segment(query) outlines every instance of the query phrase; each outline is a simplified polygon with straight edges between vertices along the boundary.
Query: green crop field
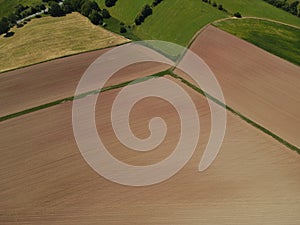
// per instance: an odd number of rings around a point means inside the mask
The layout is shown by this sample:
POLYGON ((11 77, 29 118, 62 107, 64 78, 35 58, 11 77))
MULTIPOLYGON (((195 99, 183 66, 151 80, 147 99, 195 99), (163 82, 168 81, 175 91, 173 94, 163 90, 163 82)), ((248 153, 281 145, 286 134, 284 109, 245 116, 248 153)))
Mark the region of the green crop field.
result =
POLYGON ((215 1, 219 3, 224 5, 222 6, 229 11, 233 13, 235 12, 239 12, 244 16, 249 16, 267 18, 275 20, 294 25, 300 27, 300 18, 297 17, 281 9, 279 9, 274 6, 267 3, 262 0, 217 0, 215 1))
POLYGON ((300 66, 300 29, 294 28, 289 26, 267 21, 260 20, 256 19, 233 19, 215 23, 214 25, 224 30, 237 36, 254 44, 276 55, 300 66))
POLYGON ((7 16, 15 11, 15 7, 19 4, 21 4, 25 6, 27 5, 28 6, 39 4, 43 3, 42 2, 42 0, 0 0, 0 18, 7 16))
POLYGON ((147 18, 145 22, 140 26, 135 27, 134 33, 142 39, 156 39, 173 42, 181 45, 186 46, 190 41, 194 34, 200 29, 207 24, 213 21, 221 18, 225 18, 228 16, 226 13, 219 10, 215 8, 210 5, 198 0, 188 0, 190 1, 174 0, 170 1, 166 0, 154 8, 153 15, 147 18))
MULTIPOLYGON (((227 17, 227 14, 199 0, 190 0, 186 1, 178 0, 165 0, 153 9, 153 14, 147 18, 143 24, 139 26, 135 26, 131 32, 138 39, 146 40, 149 39, 156 39, 173 42, 182 45, 186 46, 197 31, 207 24, 218 19, 227 17)), ((113 17, 120 21, 124 22, 128 25, 132 25, 136 16, 145 4, 151 4, 154 0, 143 0, 139 1, 135 0, 131 0, 125 1, 119 0, 115 6, 108 9, 113 17)), ((103 0, 98 0, 100 7, 104 7, 103 0)), ((110 29, 109 25, 110 21, 108 21, 108 28, 110 29)), ((116 31, 115 26, 112 30, 116 31)))
MULTIPOLYGON (((221 18, 225 18, 229 16, 227 13, 221 11, 209 4, 205 3, 200 0, 166 0, 153 9, 153 14, 145 20, 143 24, 139 26, 135 26, 131 32, 138 39, 156 39, 173 42, 181 45, 186 46, 197 31, 207 24, 221 18)), ((229 13, 240 12, 244 16, 249 16, 266 18, 276 20, 300 27, 300 18, 296 17, 261 0, 216 0, 217 4, 222 4, 225 9, 229 11, 229 13)), ((151 4, 152 0, 129 0, 127 1, 119 0, 114 7, 108 8, 112 16, 118 20, 112 30, 116 31, 120 30, 117 23, 121 22, 121 21, 128 25, 133 25, 135 17, 140 11, 144 4, 151 4)), ((97 0, 101 7, 104 8, 104 0, 97 0)))

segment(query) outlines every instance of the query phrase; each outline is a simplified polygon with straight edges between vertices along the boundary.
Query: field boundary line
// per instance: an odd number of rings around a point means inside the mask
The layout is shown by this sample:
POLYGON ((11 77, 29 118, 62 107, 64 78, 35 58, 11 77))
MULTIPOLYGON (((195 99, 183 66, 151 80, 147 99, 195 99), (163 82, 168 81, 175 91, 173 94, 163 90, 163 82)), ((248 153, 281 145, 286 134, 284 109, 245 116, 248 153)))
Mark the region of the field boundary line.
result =
POLYGON ((292 150, 300 154, 300 148, 290 143, 276 134, 257 123, 253 120, 245 116, 231 107, 222 102, 211 95, 200 88, 191 83, 180 76, 175 74, 172 70, 169 74, 174 78, 181 81, 184 84, 202 95, 212 101, 224 108, 250 125, 256 128, 262 132, 266 134, 285 146, 291 150, 292 150))
POLYGON ((66 102, 70 102, 86 97, 90 95, 93 95, 116 89, 130 85, 142 82, 151 79, 162 77, 165 75, 168 75, 172 72, 168 69, 167 69, 154 74, 150 75, 140 78, 128 81, 102 88, 103 89, 98 89, 86 92, 79 95, 73 96, 68 97, 57 100, 40 105, 33 107, 17 112, 5 115, 0 117, 0 122, 1 122, 18 117, 24 115, 55 106, 66 102))

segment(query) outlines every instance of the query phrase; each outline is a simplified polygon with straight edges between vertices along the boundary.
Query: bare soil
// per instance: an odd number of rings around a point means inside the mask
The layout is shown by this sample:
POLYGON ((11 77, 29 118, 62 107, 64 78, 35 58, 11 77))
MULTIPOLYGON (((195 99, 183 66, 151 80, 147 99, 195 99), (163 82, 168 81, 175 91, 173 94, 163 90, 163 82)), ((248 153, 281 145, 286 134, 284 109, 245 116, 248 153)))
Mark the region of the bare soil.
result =
MULTIPOLYGON (((190 49, 200 56, 208 65, 214 73, 224 93, 226 104, 291 143, 300 148, 299 130, 300 124, 300 67, 290 63, 263 50, 245 41, 212 26, 208 26, 205 30, 203 30, 192 45, 190 49)), ((180 75, 188 79, 181 71, 175 71, 180 75)))
MULTIPOLYGON (((300 160, 298 155, 233 115, 229 114, 226 134, 222 148, 217 158, 209 169, 203 172, 197 172, 199 162, 206 144, 210 129, 210 116, 208 104, 200 94, 187 87, 183 86, 193 99, 200 115, 201 129, 200 140, 196 151, 189 163, 177 174, 165 182, 155 185, 137 188, 119 185, 106 180, 91 169, 84 160, 78 150, 73 136, 71 115, 72 103, 68 102, 50 108, 9 120, 0 123, 1 156, 0 161, 0 224, 7 224, 111 224, 261 224, 300 224, 300 194, 300 160)), ((99 133, 106 146, 114 156, 128 163, 142 165, 154 163, 164 158, 171 153, 178 140, 180 130, 178 113, 167 102, 154 98, 148 98, 140 102, 133 108, 130 116, 133 132, 139 137, 144 138, 149 135, 148 120, 154 116, 162 116, 168 125, 166 140, 155 150, 145 153, 133 152, 118 143, 111 129, 110 116, 111 105, 119 90, 118 89, 101 93, 103 103, 96 108, 96 120, 99 133)), ((177 99, 182 101, 182 96, 178 95, 177 99)))

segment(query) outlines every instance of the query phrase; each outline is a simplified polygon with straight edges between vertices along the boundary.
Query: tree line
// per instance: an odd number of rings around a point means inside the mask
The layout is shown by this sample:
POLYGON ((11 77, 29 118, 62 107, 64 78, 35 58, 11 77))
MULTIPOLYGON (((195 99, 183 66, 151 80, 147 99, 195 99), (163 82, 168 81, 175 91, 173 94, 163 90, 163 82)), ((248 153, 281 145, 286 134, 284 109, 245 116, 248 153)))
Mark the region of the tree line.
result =
POLYGON ((223 11, 234 16, 238 18, 241 18, 242 17, 241 13, 237 12, 233 13, 233 14, 228 11, 228 10, 224 8, 222 4, 218 4, 217 2, 213 1, 213 2, 210 0, 202 0, 202 2, 209 4, 221 11, 223 11))
MULTIPOLYGON (((103 18, 110 18, 111 16, 107 9, 100 9, 97 3, 93 0, 42 0, 43 3, 35 6, 31 6, 31 7, 20 4, 15 7, 15 11, 7 17, 3 17, 0 21, 0 35, 9 32, 10 28, 16 25, 20 27, 24 25, 17 24, 17 21, 27 17, 43 10, 46 10, 46 4, 48 7, 48 11, 44 14, 49 14, 54 17, 64 16, 72 12, 78 12, 88 18, 93 24, 98 25, 103 23, 103 18)), ((118 0, 106 0, 105 3, 107 7, 113 6, 118 0)))
POLYGON ((288 0, 263 0, 266 2, 278 8, 280 8, 294 15, 298 15, 296 16, 300 17, 300 10, 298 9, 299 1, 295 1, 289 4, 287 1, 288 0))
POLYGON ((17 25, 17 21, 27 17, 41 11, 46 9, 46 6, 43 4, 39 4, 31 7, 22 5, 23 4, 18 4, 15 8, 14 12, 9 14, 7 17, 4 17, 0 19, 0 35, 6 33, 10 30, 10 28, 16 25, 17 25))
POLYGON ((164 0, 154 0, 152 4, 151 5, 151 6, 147 4, 143 7, 141 12, 136 16, 135 20, 135 24, 137 25, 141 25, 145 20, 148 16, 152 15, 153 11, 152 9, 162 2, 164 0))
POLYGON ((50 1, 49 6, 49 14, 52 16, 56 17, 63 16, 69 13, 74 12, 78 12, 82 14, 84 16, 90 19, 90 20, 93 24, 98 25, 103 23, 103 18, 109 18, 111 17, 109 11, 106 9, 100 9, 99 5, 94 1, 86 0, 64 0, 62 4, 60 4, 56 1, 50 1))

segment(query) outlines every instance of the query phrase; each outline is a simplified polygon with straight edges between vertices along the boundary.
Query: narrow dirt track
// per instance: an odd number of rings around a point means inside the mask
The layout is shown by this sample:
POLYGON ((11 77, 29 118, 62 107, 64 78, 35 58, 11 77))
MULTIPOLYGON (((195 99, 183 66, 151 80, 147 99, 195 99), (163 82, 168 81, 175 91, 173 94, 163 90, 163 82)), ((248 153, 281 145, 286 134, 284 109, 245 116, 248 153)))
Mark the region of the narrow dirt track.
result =
MULTIPOLYGON (((191 46, 191 50, 200 56, 210 67, 216 76, 223 91, 226 103, 228 105, 242 114, 258 123, 289 142, 300 148, 299 130, 300 124, 300 67, 290 63, 271 54, 251 44, 221 30, 212 26, 208 26, 198 37, 191 46)), ((189 78, 179 71, 174 71, 183 77, 188 79, 189 78)))
MULTIPOLYGON (((51 61, 13 71, 0 74, 0 96, 1 94, 0 103, 0 117, 20 111, 74 95, 77 86, 80 79, 89 65, 101 55, 110 50, 110 48, 64 58, 51 61)), ((107 83, 105 86, 115 85, 124 82, 156 73, 168 68, 168 66, 156 63, 141 63, 132 65, 125 68, 116 73, 107 83)))
MULTIPOLYGON (((9 120, 0 123, 1 158, 0 163, 0 224, 29 224, 33 225, 74 224, 187 224, 279 224, 299 225, 300 221, 299 213, 300 207, 300 175, 300 160, 296 153, 291 151, 234 116, 228 114, 228 125, 223 146, 217 159, 209 169, 201 173, 196 170, 206 144, 210 128, 210 115, 207 103, 203 97, 188 87, 183 86, 193 99, 199 112, 201 125, 200 142, 192 159, 179 173, 167 181, 153 186, 136 188, 123 186, 107 181, 92 170, 83 159, 78 150, 73 136, 71 116, 72 103, 68 102, 50 108, 9 120)), ((103 105, 97 105, 96 118, 99 133, 107 146, 117 158, 135 164, 146 164, 156 162, 168 155, 178 140, 178 115, 170 105, 159 100, 150 98, 140 102, 133 108, 131 118, 134 123, 132 129, 138 137, 148 136, 147 121, 154 116, 161 116, 166 119, 168 130, 166 141, 154 151, 139 155, 130 151, 116 141, 111 128, 109 109, 118 90, 112 90, 101 94, 104 101, 103 105)), ((176 96, 182 100, 181 96, 176 96)))

